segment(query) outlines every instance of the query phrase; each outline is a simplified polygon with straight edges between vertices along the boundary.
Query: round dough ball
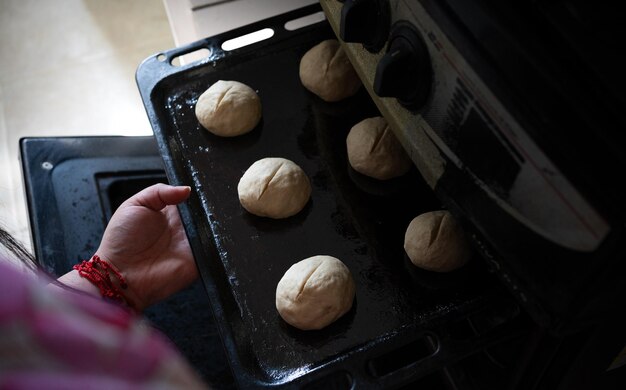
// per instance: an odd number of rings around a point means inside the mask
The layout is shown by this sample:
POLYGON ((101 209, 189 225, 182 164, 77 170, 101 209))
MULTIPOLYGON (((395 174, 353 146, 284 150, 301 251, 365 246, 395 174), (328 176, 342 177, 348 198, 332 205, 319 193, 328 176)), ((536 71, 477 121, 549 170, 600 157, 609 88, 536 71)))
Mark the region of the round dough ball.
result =
POLYGON ((351 308, 355 294, 355 285, 349 269, 338 259, 330 256, 318 255, 303 260, 290 267, 279 282, 276 291, 276 307, 280 315, 285 321, 293 326, 303 330, 309 330, 320 329, 330 324, 346 313, 351 308))
POLYGON ((296 164, 289 160, 282 158, 264 158, 251 165, 240 179, 237 189, 241 205, 249 212, 256 215, 278 219, 292 216, 299 212, 308 202, 311 192, 310 182, 304 171, 296 164))
POLYGON ((262 115, 262 111, 260 99, 254 90, 241 82, 219 80, 204 92, 199 98, 195 107, 195 114, 201 125, 210 132, 218 136, 231 137, 244 134, 256 127, 262 115))
POLYGON ((408 172, 412 164, 408 156, 383 117, 374 117, 363 120, 351 128, 346 141, 348 157, 350 164, 357 172, 376 179, 385 180, 400 176, 408 172))
POLYGON ((340 43, 337 40, 331 39, 323 41, 305 53, 300 62, 299 73, 302 84, 310 91, 318 96, 322 99, 328 102, 335 102, 354 95, 359 89, 362 83, 359 77, 355 71, 340 43))
POLYGON ((422 214, 413 219, 406 230, 404 248, 412 263, 419 267, 430 271, 441 272, 448 272, 459 268, 468 261, 471 255, 471 248, 460 225, 448 211, 434 211, 422 214))

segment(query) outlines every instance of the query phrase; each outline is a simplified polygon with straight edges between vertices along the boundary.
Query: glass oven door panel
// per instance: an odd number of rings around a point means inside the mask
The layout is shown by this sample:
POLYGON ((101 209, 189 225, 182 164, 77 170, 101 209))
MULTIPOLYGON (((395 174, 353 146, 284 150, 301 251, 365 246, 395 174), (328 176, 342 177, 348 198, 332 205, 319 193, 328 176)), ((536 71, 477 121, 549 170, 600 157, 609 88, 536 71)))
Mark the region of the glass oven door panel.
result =
POLYGON ((591 252, 597 249, 610 232, 610 225, 579 192, 537 145, 472 69, 418 2, 411 2, 411 14, 418 29, 423 35, 431 57, 434 80, 433 93, 429 102, 421 113, 425 120, 420 122, 422 130, 426 133, 449 160, 472 176, 473 180, 503 209, 521 223, 543 237, 565 248, 583 252, 591 252))

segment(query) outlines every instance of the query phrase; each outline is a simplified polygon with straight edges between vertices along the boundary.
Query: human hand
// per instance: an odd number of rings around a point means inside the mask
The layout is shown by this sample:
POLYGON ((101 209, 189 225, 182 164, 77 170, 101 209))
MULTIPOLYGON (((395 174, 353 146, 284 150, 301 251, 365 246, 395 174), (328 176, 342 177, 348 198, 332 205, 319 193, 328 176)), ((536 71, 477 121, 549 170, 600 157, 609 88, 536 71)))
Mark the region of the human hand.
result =
POLYGON ((189 244, 184 231, 176 205, 187 199, 191 189, 184 186, 171 186, 163 184, 156 184, 141 191, 124 202, 115 212, 108 225, 96 254, 116 267, 126 281, 129 287, 123 292, 134 308, 140 311, 154 303, 166 298, 192 283, 197 278, 198 273, 189 244))

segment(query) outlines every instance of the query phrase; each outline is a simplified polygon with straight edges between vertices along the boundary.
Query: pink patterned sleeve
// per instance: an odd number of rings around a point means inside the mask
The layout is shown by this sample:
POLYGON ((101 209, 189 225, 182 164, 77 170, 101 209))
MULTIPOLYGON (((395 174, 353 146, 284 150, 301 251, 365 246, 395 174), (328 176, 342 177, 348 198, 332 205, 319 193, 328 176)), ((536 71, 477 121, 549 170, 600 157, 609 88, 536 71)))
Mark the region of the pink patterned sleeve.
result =
POLYGON ((0 389, 167 389, 174 388, 197 389, 206 388, 196 374, 165 337, 139 317, 122 308, 94 297, 50 287, 39 278, 19 271, 0 259, 0 389))

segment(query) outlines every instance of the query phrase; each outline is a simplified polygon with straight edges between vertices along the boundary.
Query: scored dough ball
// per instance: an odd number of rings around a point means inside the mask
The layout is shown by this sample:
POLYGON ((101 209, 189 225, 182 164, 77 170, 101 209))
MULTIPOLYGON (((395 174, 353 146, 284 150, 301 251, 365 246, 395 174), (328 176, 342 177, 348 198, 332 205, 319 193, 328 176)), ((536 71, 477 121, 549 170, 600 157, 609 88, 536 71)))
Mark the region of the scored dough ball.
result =
POLYGON ((466 263, 471 255, 471 248, 460 225, 448 211, 434 211, 422 214, 413 219, 406 230, 404 248, 408 256, 413 264, 424 269, 437 272, 447 272, 457 269, 466 263))
POLYGON ((195 114, 201 125, 210 132, 218 136, 231 137, 244 134, 252 130, 259 123, 262 113, 260 99, 254 90, 241 82, 219 80, 204 92, 199 98, 195 107, 195 114))
POLYGON ((249 212, 253 214, 277 219, 289 217, 299 212, 308 202, 311 192, 311 186, 308 178, 304 171, 296 164, 289 160, 282 158, 265 158, 257 161, 249 167, 239 181, 237 189, 241 205, 249 212))
POLYGON ((353 169, 362 174, 381 180, 385 180, 400 176, 406 173, 410 168, 412 163, 405 151, 388 125, 385 119, 381 117, 374 117, 363 120, 351 128, 346 141, 347 147, 348 159, 353 169))
POLYGON ((305 53, 300 62, 299 74, 302 83, 307 89, 327 102, 335 102, 354 95, 359 89, 362 83, 340 44, 337 40, 331 39, 323 41, 305 53))
POLYGON ((318 255, 303 260, 290 267, 279 282, 276 291, 276 307, 281 317, 289 324, 303 330, 309 330, 320 329, 330 324, 346 313, 351 308, 355 294, 355 285, 350 272, 346 265, 338 259, 330 256, 318 255))

